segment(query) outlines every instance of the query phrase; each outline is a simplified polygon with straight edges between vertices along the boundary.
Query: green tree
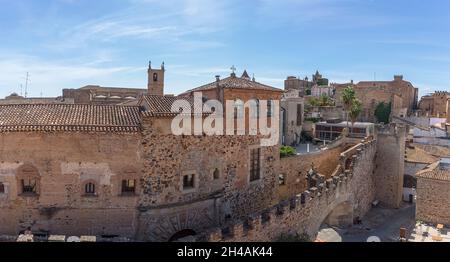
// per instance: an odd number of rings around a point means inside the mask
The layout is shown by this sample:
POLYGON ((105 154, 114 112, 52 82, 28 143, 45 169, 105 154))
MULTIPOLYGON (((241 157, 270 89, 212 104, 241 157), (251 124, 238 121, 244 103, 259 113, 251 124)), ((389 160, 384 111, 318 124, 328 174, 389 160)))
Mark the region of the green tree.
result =
POLYGON ((388 103, 380 102, 377 106, 374 113, 377 120, 379 122, 385 123, 385 124, 389 123, 389 119, 391 114, 391 103, 388 103))
POLYGON ((332 106, 334 105, 333 102, 330 97, 324 94, 322 95, 321 96, 319 100, 320 100, 320 106, 332 106))
POLYGON ((354 124, 357 120, 362 111, 362 103, 360 100, 356 99, 353 100, 349 113, 349 116, 351 120, 352 126, 352 131, 351 131, 353 134, 353 130, 354 124))
POLYGON ((346 113, 347 129, 348 127, 348 123, 349 111, 351 110, 353 103, 356 98, 356 94, 354 89, 350 85, 343 90, 342 97, 343 104, 345 113, 346 113))

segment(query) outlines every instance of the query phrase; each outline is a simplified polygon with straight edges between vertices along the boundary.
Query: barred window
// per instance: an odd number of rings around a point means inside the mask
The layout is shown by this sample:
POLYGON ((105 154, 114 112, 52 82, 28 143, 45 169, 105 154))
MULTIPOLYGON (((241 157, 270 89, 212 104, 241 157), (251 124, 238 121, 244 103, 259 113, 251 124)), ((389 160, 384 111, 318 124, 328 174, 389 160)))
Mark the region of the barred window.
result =
POLYGON ((255 181, 260 179, 260 168, 261 160, 260 162, 261 153, 261 149, 259 148, 255 149, 253 149, 251 150, 250 159, 250 182, 255 181))
POLYGON ((122 180, 122 193, 124 194, 128 194, 135 193, 136 189, 136 180, 130 179, 126 180, 122 180))
POLYGON ((96 194, 95 185, 94 183, 90 182, 91 183, 86 183, 85 186, 85 194, 88 195, 94 195, 96 194))
POLYGON ((27 194, 36 194, 37 192, 37 180, 33 178, 26 178, 21 180, 22 184, 22 193, 27 194))

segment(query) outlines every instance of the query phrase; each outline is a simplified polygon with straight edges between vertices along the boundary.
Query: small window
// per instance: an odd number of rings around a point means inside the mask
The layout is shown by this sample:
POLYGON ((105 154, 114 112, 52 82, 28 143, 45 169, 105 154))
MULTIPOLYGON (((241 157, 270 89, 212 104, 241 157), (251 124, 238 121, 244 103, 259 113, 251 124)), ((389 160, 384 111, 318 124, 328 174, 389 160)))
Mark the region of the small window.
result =
POLYGON ((255 149, 253 149, 251 150, 250 159, 250 182, 252 182, 260 179, 260 168, 261 160, 260 162, 261 153, 261 149, 259 148, 255 149))
POLYGON ((216 180, 220 179, 220 173, 219 169, 216 168, 213 173, 213 179, 216 180))
POLYGON ((284 174, 280 174, 279 177, 279 186, 283 186, 286 185, 286 175, 284 174))
POLYGON ((136 180, 122 180, 122 193, 125 194, 134 194, 136 190, 136 180))
POLYGON ((273 106, 272 108, 273 101, 272 100, 268 100, 267 103, 267 117, 272 117, 273 111, 272 113, 273 108, 272 110, 273 106))
POLYGON ((153 81, 156 82, 158 81, 158 75, 159 74, 155 73, 153 75, 153 81))
POLYGON ((184 175, 183 178, 183 189, 186 190, 192 189, 195 188, 195 174, 191 174, 187 175, 184 175))
POLYGON ((5 188, 4 184, 0 182, 0 194, 4 194, 5 192, 5 188))
POLYGON ((28 178, 26 179, 22 179, 22 193, 27 194, 36 194, 37 192, 37 183, 36 179, 28 178))
POLYGON ((96 194, 95 185, 94 183, 89 183, 85 184, 85 194, 88 195, 94 195, 96 194))
POLYGON ((301 120, 303 119, 302 104, 297 104, 297 126, 301 126, 303 121, 301 120))
POLYGON ((238 99, 237 100, 236 99, 234 103, 235 111, 235 118, 243 118, 245 112, 244 105, 243 101, 238 99))

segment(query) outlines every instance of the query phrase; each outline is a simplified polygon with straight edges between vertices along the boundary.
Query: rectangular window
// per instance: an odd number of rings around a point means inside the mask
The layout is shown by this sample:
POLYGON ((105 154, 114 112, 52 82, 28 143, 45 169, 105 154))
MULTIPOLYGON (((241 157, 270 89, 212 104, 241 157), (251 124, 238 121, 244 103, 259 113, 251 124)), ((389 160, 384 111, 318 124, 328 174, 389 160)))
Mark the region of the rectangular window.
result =
POLYGON ((250 182, 255 181, 260 179, 260 168, 261 160, 260 162, 261 153, 261 149, 259 148, 255 149, 253 149, 251 150, 250 159, 250 182))
POLYGON ((122 193, 125 194, 134 194, 136 189, 136 180, 122 180, 122 193))
POLYGON ((190 174, 188 175, 184 175, 183 178, 183 190, 187 190, 195 188, 195 174, 190 174))
POLYGON ((37 193, 36 186, 37 184, 35 179, 34 179, 26 178, 28 179, 23 179, 21 180, 22 184, 22 193, 27 194, 35 194, 37 193))
POLYGON ((273 111, 272 102, 273 104, 272 100, 268 100, 267 103, 267 117, 272 117, 272 112, 273 114, 272 109, 273 111))
POLYGON ((4 194, 5 192, 5 185, 4 184, 0 182, 0 194, 4 194))
POLYGON ((303 114, 302 110, 302 106, 301 104, 297 104, 297 126, 301 126, 302 124, 302 118, 303 114))

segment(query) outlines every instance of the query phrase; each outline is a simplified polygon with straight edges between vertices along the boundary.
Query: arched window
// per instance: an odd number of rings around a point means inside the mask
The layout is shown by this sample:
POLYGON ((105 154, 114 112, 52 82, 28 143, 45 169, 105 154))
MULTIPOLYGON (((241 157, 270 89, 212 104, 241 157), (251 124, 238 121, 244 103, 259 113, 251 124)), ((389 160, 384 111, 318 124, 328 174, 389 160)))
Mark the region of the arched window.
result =
POLYGON ((96 195, 96 188, 95 183, 91 182, 87 182, 89 183, 86 183, 84 187, 84 191, 85 195, 96 195))
POLYGON ((255 99, 256 103, 256 112, 253 116, 257 118, 259 118, 260 114, 260 103, 259 99, 255 99))
POLYGON ((23 165, 25 166, 21 166, 18 170, 17 180, 18 184, 18 190, 20 195, 28 197, 34 197, 38 195, 39 191, 39 182, 40 178, 38 170, 33 166, 31 165, 23 165))
POLYGON ((153 75, 153 81, 156 82, 158 81, 158 75, 159 74, 155 73, 153 75))
POLYGON ((0 194, 4 194, 5 192, 5 186, 1 181, 0 183, 0 194))
POLYGON ((244 115, 244 104, 242 100, 238 99, 236 99, 234 103, 235 111, 235 118, 242 118, 244 115))

